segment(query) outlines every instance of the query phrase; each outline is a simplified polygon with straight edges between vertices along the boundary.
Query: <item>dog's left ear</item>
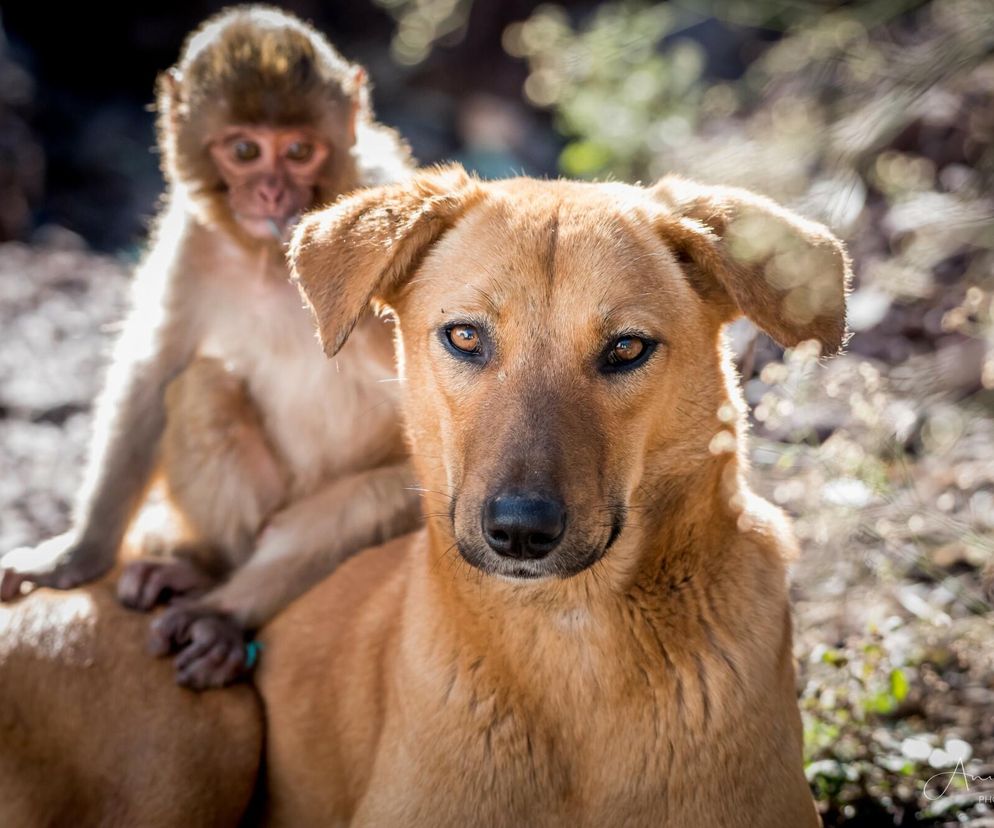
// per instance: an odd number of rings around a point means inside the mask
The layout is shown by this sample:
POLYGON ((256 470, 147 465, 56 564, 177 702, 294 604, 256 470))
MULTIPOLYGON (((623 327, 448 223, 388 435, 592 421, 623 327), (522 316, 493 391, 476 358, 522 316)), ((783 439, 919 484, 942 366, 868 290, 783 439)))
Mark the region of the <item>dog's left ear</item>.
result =
POLYGON ((461 166, 455 164, 418 173, 405 183, 360 190, 304 217, 294 233, 287 255, 293 277, 315 317, 324 351, 331 357, 341 349, 359 318, 374 299, 388 302, 395 291, 416 268, 429 248, 483 193, 477 180, 470 177, 461 166))
POLYGON ((818 340, 825 356, 838 352, 846 340, 845 301, 851 277, 850 262, 843 245, 826 227, 801 217, 763 197, 742 189, 701 185, 675 176, 666 176, 650 191, 668 210, 657 220, 661 234, 683 263, 692 284, 700 294, 723 309, 726 321, 743 313, 781 345, 792 346, 809 339, 818 340))

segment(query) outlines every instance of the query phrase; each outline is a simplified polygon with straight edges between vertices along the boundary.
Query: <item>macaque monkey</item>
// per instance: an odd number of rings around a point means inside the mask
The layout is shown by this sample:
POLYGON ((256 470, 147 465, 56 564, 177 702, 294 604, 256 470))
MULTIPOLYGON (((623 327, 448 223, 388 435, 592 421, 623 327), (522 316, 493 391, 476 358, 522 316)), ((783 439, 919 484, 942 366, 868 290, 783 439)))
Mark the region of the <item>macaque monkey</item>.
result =
POLYGON ((136 277, 133 311, 119 342, 97 418, 88 471, 70 531, 31 549, 14 550, 0 562, 0 601, 12 600, 26 583, 65 590, 98 578, 110 569, 158 471, 173 520, 141 543, 148 555, 128 563, 117 585, 120 600, 144 611, 174 596, 184 596, 152 623, 150 647, 156 654, 176 653, 177 681, 196 688, 227 684, 251 667, 246 637, 350 554, 417 526, 419 507, 411 484, 397 408, 397 387, 390 326, 369 314, 337 361, 326 362, 297 290, 289 281, 282 248, 297 215, 357 187, 402 180, 413 167, 407 148, 394 132, 372 121, 364 71, 348 64, 314 28, 274 8, 247 5, 222 12, 191 35, 176 66, 160 76, 157 88, 158 136, 168 191, 149 252, 136 277))

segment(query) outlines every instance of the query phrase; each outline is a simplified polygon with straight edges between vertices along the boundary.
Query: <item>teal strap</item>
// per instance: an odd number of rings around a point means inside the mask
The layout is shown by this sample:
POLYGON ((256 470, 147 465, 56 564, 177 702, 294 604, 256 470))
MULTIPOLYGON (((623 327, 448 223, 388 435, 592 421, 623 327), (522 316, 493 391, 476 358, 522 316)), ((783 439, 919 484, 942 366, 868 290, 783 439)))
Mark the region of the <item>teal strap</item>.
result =
POLYGON ((245 648, 245 665, 248 670, 252 670, 258 661, 262 648, 262 644, 255 639, 246 643, 245 648))

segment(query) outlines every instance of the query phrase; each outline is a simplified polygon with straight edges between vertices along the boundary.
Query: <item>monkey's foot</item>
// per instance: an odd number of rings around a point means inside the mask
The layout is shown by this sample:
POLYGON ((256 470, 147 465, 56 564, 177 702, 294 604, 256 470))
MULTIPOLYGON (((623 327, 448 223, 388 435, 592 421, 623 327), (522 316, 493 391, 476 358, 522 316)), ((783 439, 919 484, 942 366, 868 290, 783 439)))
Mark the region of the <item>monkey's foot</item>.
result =
POLYGON ((250 674, 255 653, 247 644, 245 631, 233 618, 214 609, 199 607, 193 604, 173 606, 151 624, 148 648, 152 654, 161 657, 178 651, 175 661, 177 684, 197 690, 226 686, 250 674))
POLYGON ((0 559, 0 602, 10 601, 20 596, 25 585, 68 590, 97 579, 110 569, 115 559, 96 552, 92 547, 84 547, 76 541, 74 536, 68 533, 44 542, 35 548, 26 547, 13 550, 0 559))
POLYGON ((124 606, 141 611, 149 611, 160 603, 166 603, 176 596, 194 596, 203 593, 213 586, 215 580, 192 562, 182 558, 167 559, 142 559, 131 562, 124 569, 118 581, 117 588, 118 599, 124 606))

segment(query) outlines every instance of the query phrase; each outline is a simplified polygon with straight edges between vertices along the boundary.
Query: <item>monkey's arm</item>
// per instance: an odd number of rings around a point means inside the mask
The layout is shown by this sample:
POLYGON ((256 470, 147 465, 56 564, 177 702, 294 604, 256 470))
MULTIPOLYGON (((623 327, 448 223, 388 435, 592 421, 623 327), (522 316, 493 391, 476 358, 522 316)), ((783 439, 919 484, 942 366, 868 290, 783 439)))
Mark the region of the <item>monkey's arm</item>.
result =
POLYGON ((83 548, 96 557, 107 567, 112 563, 125 532, 143 498, 157 460, 159 443, 165 424, 164 394, 168 384, 190 360, 194 345, 189 329, 190 319, 176 319, 172 308, 167 308, 164 320, 151 321, 139 313, 132 317, 120 341, 96 418, 96 427, 85 480, 76 509, 75 525, 83 548), (153 330, 145 329, 151 323, 153 330))
POLYGON ((96 415, 86 474, 71 530, 32 549, 16 549, 0 560, 0 602, 18 596, 22 582, 65 589, 99 577, 113 565, 124 533, 145 492, 156 461, 159 440, 164 426, 164 387, 190 358, 196 341, 194 323, 175 302, 181 290, 165 261, 167 252, 154 249, 136 279, 134 307, 119 341, 96 415))
POLYGON ((246 668, 245 632, 257 629, 355 553, 417 528, 421 523, 420 497, 413 489, 411 468, 405 463, 375 469, 345 477, 277 512, 259 538, 254 554, 244 566, 234 572, 231 579, 199 600, 172 607, 152 623, 149 649, 160 656, 182 649, 176 660, 178 682, 199 689, 226 684, 241 676, 246 668))
POLYGON ((408 464, 404 463, 369 470, 337 480, 309 496, 294 502, 275 514, 260 535, 253 555, 228 581, 202 599, 203 603, 231 616, 246 629, 257 629, 296 598, 331 572, 348 557, 365 548, 377 545, 416 528, 420 523, 420 499, 408 464))

